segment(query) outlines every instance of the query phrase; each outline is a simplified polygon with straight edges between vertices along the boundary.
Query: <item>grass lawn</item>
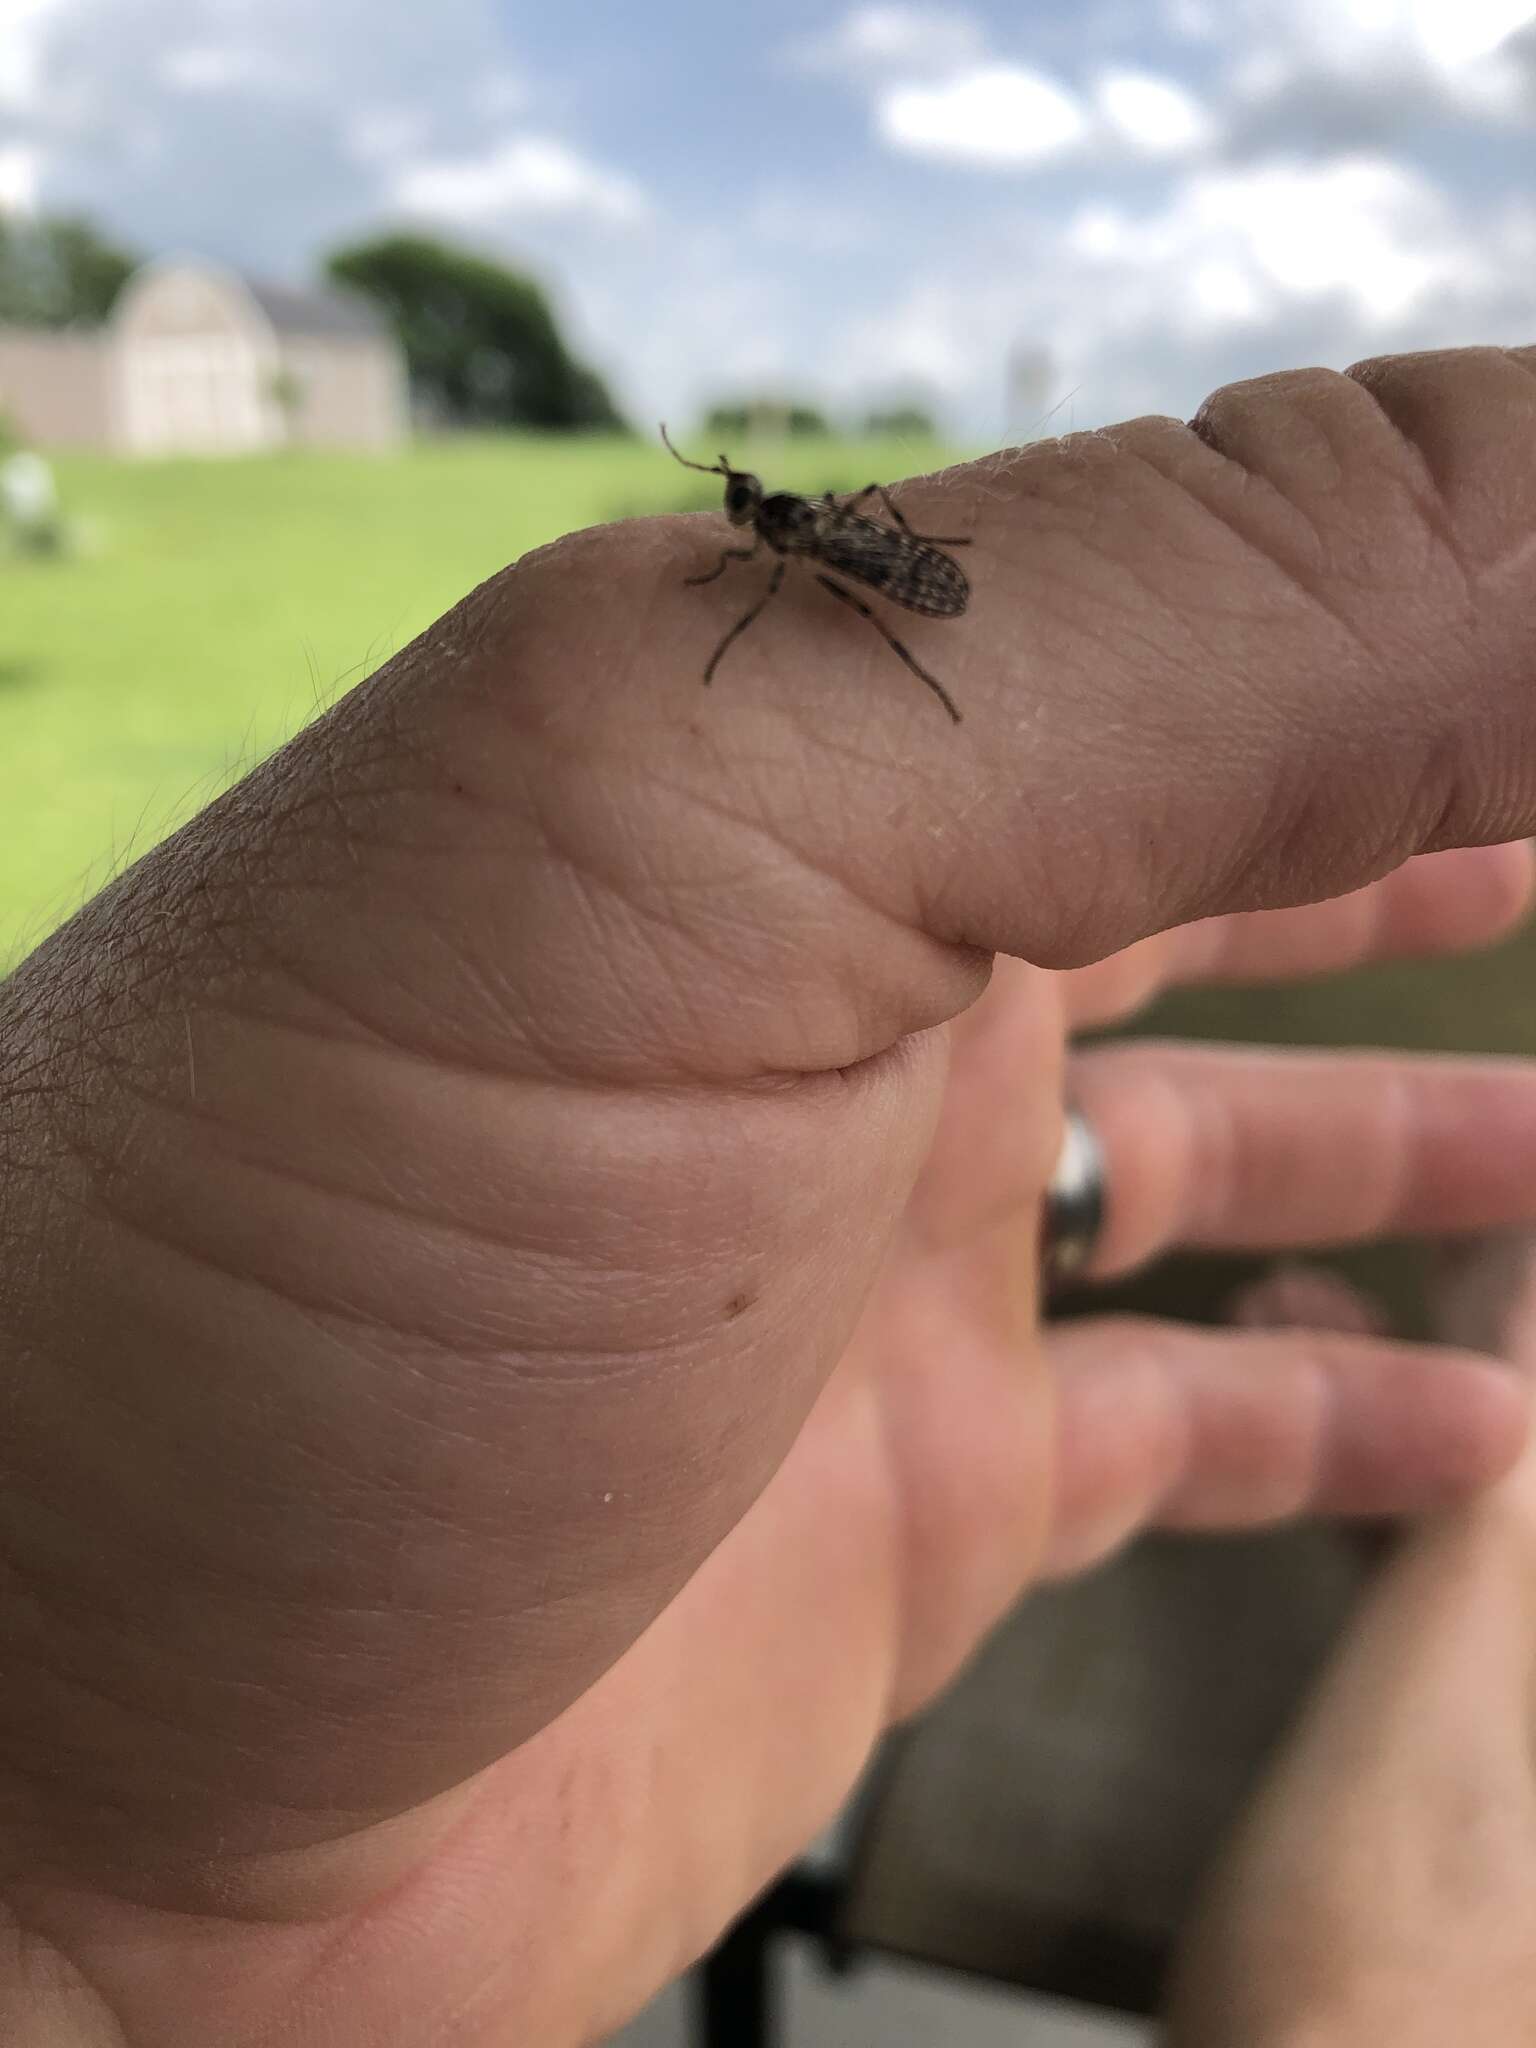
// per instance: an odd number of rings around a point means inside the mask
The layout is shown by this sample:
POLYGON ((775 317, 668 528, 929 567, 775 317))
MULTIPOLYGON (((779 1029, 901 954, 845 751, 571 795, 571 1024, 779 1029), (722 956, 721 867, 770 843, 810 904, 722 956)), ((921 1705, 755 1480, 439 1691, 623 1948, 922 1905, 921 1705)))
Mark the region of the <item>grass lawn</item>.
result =
MULTIPOLYGON (((64 455, 55 462, 65 511, 85 543, 73 560, 39 561, 0 556, 0 966, 16 958, 126 863, 381 663, 489 573, 559 534, 630 512, 719 504, 719 488, 676 467, 656 443, 503 437, 429 443, 393 459, 298 454, 234 461, 128 464, 64 455)), ((771 477, 804 490, 849 486, 936 466, 946 458, 934 447, 821 444, 761 452, 771 477)))

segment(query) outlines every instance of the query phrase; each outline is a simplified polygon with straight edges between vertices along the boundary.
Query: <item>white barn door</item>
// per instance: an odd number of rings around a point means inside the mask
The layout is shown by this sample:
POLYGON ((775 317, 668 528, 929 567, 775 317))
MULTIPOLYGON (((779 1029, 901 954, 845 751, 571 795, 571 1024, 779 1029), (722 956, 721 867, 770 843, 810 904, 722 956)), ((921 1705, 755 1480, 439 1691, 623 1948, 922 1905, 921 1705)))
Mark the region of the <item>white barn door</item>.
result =
POLYGON ((121 353, 125 438, 129 448, 137 454, 239 454, 271 445, 270 412, 261 384, 261 364, 257 354, 241 336, 216 333, 171 335, 139 334, 131 337, 121 353))

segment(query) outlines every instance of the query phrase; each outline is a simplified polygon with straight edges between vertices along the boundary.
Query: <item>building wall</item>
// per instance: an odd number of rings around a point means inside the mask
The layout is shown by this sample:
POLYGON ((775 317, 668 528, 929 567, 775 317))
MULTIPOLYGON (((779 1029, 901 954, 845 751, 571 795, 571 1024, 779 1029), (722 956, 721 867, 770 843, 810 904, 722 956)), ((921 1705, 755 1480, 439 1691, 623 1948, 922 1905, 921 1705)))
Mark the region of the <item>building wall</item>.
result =
POLYGON ((291 409, 291 441, 296 446, 391 450, 405 438, 408 410, 403 372, 398 353, 391 342, 360 337, 332 338, 289 335, 281 337, 282 366, 296 384, 296 400, 291 409))
POLYGON ((14 425, 24 442, 44 448, 105 448, 111 441, 109 352, 101 334, 0 327, 0 413, 14 425))

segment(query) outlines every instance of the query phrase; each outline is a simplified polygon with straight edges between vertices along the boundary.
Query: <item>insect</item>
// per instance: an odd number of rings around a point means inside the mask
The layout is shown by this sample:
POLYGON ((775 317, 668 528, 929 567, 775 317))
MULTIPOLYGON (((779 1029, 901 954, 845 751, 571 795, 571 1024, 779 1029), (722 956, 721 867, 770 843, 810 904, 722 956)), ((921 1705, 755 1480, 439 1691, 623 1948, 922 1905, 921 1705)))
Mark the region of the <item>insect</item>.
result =
MULTIPOLYGON (((725 454, 712 466, 690 461, 675 449, 663 424, 660 434, 669 452, 684 466, 725 479, 724 509, 732 525, 754 530, 751 546, 725 549, 717 566, 706 574, 685 579, 690 587, 719 579, 732 561, 754 559, 765 546, 779 557, 766 591, 726 634, 705 668, 703 680, 709 685, 726 651, 752 625, 779 590, 791 558, 840 572, 915 614, 938 619, 958 618, 968 607, 970 591, 966 576, 945 549, 970 544, 969 537, 942 537, 915 533, 882 486, 873 483, 841 503, 831 491, 816 500, 785 492, 767 493, 756 474, 733 468, 725 454), (896 526, 888 526, 857 509, 876 496, 896 526)), ((962 714, 945 687, 931 675, 863 600, 830 575, 817 572, 815 581, 870 622, 913 674, 931 690, 957 725, 962 714)))

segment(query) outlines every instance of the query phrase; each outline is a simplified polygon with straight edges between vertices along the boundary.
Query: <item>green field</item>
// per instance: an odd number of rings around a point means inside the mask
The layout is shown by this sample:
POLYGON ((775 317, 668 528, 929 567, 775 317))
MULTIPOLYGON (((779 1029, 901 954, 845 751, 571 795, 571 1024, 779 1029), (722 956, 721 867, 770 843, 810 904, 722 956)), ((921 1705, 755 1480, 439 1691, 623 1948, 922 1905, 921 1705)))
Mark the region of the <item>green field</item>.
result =
MULTIPOLYGON (((627 513, 719 504, 718 487, 678 470, 655 443, 526 437, 431 442, 395 458, 294 455, 241 460, 127 464, 62 455, 55 464, 75 551, 63 561, 0 555, 0 966, 34 943, 104 880, 382 662, 490 572, 561 533, 627 513)), ((817 444, 762 451, 763 464, 792 488, 850 487, 935 466, 945 458, 933 447, 817 444)))

